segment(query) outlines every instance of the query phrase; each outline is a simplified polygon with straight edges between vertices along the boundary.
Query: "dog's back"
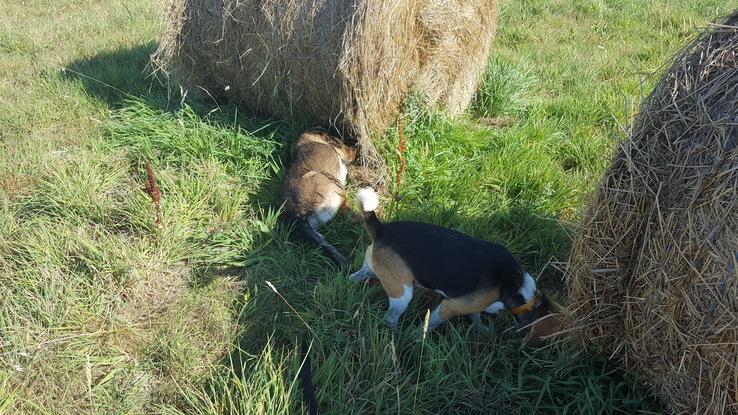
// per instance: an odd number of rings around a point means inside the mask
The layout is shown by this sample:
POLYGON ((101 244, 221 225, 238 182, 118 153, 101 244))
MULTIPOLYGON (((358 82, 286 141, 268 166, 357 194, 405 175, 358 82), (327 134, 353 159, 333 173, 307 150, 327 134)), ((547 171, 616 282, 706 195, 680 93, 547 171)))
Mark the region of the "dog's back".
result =
POLYGON ((403 258, 413 273, 414 277, 420 285, 428 289, 442 290, 448 298, 461 297, 478 290, 489 289, 499 289, 502 294, 515 293, 521 287, 524 272, 514 257, 504 246, 469 236, 457 231, 427 223, 399 221, 382 224, 381 235, 374 241, 377 246, 386 246, 403 258))
POLYGON ((283 183, 281 194, 284 204, 284 218, 295 223, 295 231, 301 238, 321 246, 329 257, 337 263, 341 264, 346 261, 341 254, 325 240, 324 236, 317 231, 319 227, 332 219, 345 202, 344 186, 347 174, 346 164, 352 161, 355 154, 352 149, 344 145, 339 139, 323 129, 314 129, 304 132, 292 146, 292 162, 283 183))

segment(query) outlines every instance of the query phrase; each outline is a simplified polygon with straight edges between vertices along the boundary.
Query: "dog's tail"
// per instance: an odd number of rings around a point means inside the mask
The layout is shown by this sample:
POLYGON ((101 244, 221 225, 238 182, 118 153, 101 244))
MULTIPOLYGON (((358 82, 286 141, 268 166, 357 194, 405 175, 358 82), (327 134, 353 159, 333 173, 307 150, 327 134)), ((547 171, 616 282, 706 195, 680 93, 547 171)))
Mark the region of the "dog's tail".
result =
POLYGON ((345 258, 335 247, 331 245, 323 235, 311 226, 306 220, 299 218, 293 218, 292 221, 294 224, 294 231, 296 235, 305 241, 320 246, 324 254, 334 262, 337 266, 343 266, 346 262, 345 258))
POLYGON ((318 406, 315 391, 315 387, 312 381, 311 364, 308 352, 308 344, 305 336, 303 336, 301 342, 301 348, 300 357, 302 364, 299 374, 301 381, 303 392, 303 399, 308 407, 308 415, 318 415, 318 406))
POLYGON ((375 211, 378 207, 379 203, 379 198, 376 192, 371 188, 361 188, 357 194, 357 199, 359 206, 362 211, 366 228, 372 240, 375 240, 379 235, 382 225, 375 213, 375 211))

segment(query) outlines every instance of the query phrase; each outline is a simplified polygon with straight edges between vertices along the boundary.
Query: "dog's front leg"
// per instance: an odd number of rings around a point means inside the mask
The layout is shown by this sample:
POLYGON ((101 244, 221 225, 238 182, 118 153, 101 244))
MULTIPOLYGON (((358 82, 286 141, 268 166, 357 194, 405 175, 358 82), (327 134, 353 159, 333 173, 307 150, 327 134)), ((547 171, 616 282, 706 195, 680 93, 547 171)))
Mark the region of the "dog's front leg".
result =
POLYGON ((472 326, 478 331, 482 333, 487 333, 491 330, 481 321, 481 313, 477 312, 476 313, 472 313, 468 315, 472 323, 472 326))
POLYGON ((428 326, 428 331, 431 331, 450 319, 457 316, 466 315, 472 316, 476 314, 479 319, 479 314, 484 308, 484 302, 487 296, 476 294, 472 294, 465 297, 451 298, 444 299, 432 312, 428 326))
POLYGON ((504 309, 505 309, 505 307, 502 301, 496 301, 483 310, 489 314, 495 315, 497 314, 504 309))

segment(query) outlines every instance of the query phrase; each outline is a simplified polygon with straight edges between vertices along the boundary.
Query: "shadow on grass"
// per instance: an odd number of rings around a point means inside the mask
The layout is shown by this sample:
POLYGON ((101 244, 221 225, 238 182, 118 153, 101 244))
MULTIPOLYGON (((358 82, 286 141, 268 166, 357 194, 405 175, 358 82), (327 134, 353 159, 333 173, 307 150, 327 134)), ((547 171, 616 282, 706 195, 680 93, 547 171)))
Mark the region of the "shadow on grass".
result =
MULTIPOLYGON (((156 103, 158 108, 175 110, 179 107, 169 108, 168 92, 165 86, 156 78, 151 75, 149 64, 150 55, 156 50, 157 45, 154 41, 131 48, 125 48, 101 53, 88 58, 73 61, 66 66, 63 75, 68 80, 80 82, 90 95, 105 103, 113 109, 122 107, 127 99, 141 99, 147 102, 156 103)), ((179 101, 172 101, 178 105, 179 101)))
MULTIPOLYGON (((397 407, 387 402, 367 403, 362 394, 395 394, 378 386, 365 386, 365 382, 381 386, 390 376, 400 376, 395 381, 406 386, 420 380, 421 388, 438 389, 438 394, 421 398, 428 409, 440 413, 485 413, 490 404, 501 405, 514 413, 534 408, 555 413, 573 411, 592 405, 592 413, 609 406, 628 412, 659 407, 629 375, 619 370, 616 364, 573 345, 558 346, 539 351, 520 347, 521 334, 515 333, 513 320, 506 314, 484 318, 493 329, 490 335, 475 334, 466 318, 453 319, 423 340, 420 332, 426 311, 434 308, 441 300, 435 292, 419 289, 401 321, 399 330, 394 333, 385 326, 382 316, 387 307, 386 296, 379 286, 347 283, 346 276, 360 266, 368 239, 362 225, 340 218, 325 227, 328 238, 353 262, 349 269, 337 270, 318 257, 308 261, 298 256, 287 238, 277 235, 262 253, 265 259, 243 273, 253 295, 240 320, 244 333, 229 361, 237 374, 248 370, 249 361, 242 361, 243 356, 256 356, 266 348, 294 354, 298 338, 306 334, 315 340, 312 360, 314 380, 322 405, 335 413, 350 409, 359 412, 394 412, 405 410, 412 395, 398 392, 397 407), (522 401, 506 401, 496 390, 504 390, 522 401), (539 401, 535 404, 526 400, 529 394, 539 394, 539 401), (275 294, 264 284, 267 280, 280 292, 275 294), (466 375, 482 382, 471 386, 466 375), (449 384, 434 384, 434 376, 449 384), (423 358, 423 342, 430 357, 423 358), (452 385, 467 385, 457 390, 452 385)), ((553 252, 566 253, 569 249, 569 230, 554 218, 542 217, 528 207, 520 206, 486 217, 468 217, 453 211, 418 207, 408 203, 389 209, 382 218, 424 221, 455 228, 470 234, 508 245, 530 272, 538 272, 545 264, 535 259, 553 252)), ((561 274, 552 269, 544 272, 539 280, 543 289, 554 290, 561 287, 561 274)))
MULTIPOLYGON (((126 48, 100 53, 91 57, 73 61, 66 66, 62 76, 66 79, 81 83, 91 96, 106 104, 112 109, 122 108, 129 99, 142 101, 159 110, 170 112, 177 112, 185 102, 193 108, 203 119, 216 112, 222 112, 225 118, 244 122, 240 127, 250 131, 265 124, 279 122, 268 117, 237 105, 225 99, 216 98, 198 91, 189 91, 186 101, 178 84, 168 84, 165 76, 155 73, 150 57, 156 51, 158 44, 152 41, 132 48, 126 48), (239 119, 238 114, 244 114, 247 116, 239 119)), ((306 121, 281 120, 280 125, 287 128, 286 132, 294 134, 313 125, 306 121)))
MULTIPOLYGON (((88 58, 73 61, 66 66, 62 76, 69 81, 80 83, 90 95, 113 110, 121 109, 129 105, 129 101, 138 101, 155 110, 174 114, 182 109, 183 104, 188 105, 203 122, 213 122, 236 131, 259 131, 257 135, 272 136, 280 141, 289 141, 295 135, 299 127, 283 121, 278 121, 251 113, 228 101, 219 101, 209 98, 187 96, 186 101, 182 96, 181 90, 175 85, 167 85, 166 81, 152 73, 153 69, 150 57, 159 46, 155 41, 132 47, 101 53, 88 58)), ((258 190, 254 201, 264 207, 269 204, 280 177, 274 177, 258 190)), ((286 156, 286 150, 274 155, 282 161, 286 156)))

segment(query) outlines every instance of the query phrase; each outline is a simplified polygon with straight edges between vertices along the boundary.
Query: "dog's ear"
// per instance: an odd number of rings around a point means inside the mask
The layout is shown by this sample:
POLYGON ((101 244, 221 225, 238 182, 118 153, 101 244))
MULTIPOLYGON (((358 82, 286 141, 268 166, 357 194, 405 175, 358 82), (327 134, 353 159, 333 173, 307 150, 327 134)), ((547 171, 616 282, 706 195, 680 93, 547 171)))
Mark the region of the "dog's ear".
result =
POLYGON ((550 312, 553 313, 560 314, 564 312, 564 307, 553 301, 549 300, 550 304, 550 312))
POLYGON ((342 144, 339 148, 339 153, 341 154, 341 158, 348 164, 353 162, 357 157, 358 151, 355 147, 350 146, 346 144, 342 144))
POLYGON ((557 313, 563 313, 563 307, 554 301, 551 300, 547 295, 540 291, 539 294, 536 305, 536 308, 540 308, 542 314, 557 313))

